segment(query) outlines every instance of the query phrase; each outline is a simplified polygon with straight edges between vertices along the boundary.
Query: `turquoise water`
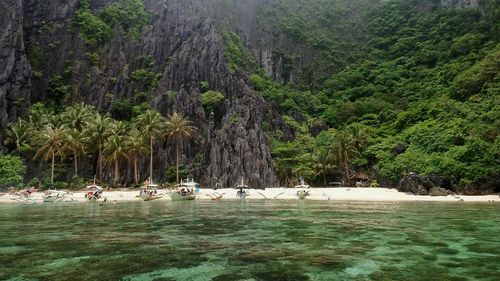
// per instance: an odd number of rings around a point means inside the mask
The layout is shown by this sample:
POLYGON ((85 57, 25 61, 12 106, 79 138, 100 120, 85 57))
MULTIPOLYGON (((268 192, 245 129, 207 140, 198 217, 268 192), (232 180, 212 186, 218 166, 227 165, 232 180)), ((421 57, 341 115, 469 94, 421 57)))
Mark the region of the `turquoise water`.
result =
POLYGON ((6 205, 0 206, 0 280, 274 280, 500 280, 500 205, 493 203, 476 204, 452 203, 365 203, 294 201, 230 201, 155 202, 110 204, 72 204, 6 205))

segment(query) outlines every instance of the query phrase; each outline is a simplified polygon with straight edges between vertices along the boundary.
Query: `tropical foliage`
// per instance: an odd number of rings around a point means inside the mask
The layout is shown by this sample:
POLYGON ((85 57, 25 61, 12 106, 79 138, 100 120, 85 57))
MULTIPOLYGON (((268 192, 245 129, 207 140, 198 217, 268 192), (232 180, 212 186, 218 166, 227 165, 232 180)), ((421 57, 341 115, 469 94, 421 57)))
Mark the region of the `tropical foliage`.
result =
POLYGON ((39 175, 42 179, 47 178, 48 183, 42 183, 48 187, 61 187, 60 177, 68 172, 66 166, 61 164, 73 162, 72 181, 68 182, 75 184, 82 180, 79 176, 79 160, 86 160, 85 171, 89 176, 89 160, 95 159, 95 167, 90 172, 102 180, 104 174, 108 175, 113 186, 127 181, 123 176, 125 169, 133 169, 133 179, 135 184, 139 183, 140 175, 139 164, 144 155, 150 153, 150 177, 152 177, 153 149, 156 141, 171 139, 176 141, 178 152, 180 141, 191 136, 194 131, 189 120, 176 112, 167 118, 152 110, 145 111, 131 122, 115 120, 106 115, 99 114, 92 106, 78 104, 68 107, 61 114, 56 114, 48 109, 42 103, 36 103, 30 107, 30 114, 25 120, 20 119, 10 125, 7 129, 5 145, 18 152, 19 156, 2 156, 2 161, 6 166, 0 177, 1 185, 22 183, 23 177, 26 170, 20 156, 26 157, 28 161, 34 159, 50 163, 50 176, 39 175))
MULTIPOLYGON (((498 151, 500 121, 500 53, 498 16, 500 12, 498 1, 482 1, 482 9, 458 9, 438 7, 429 1, 383 1, 368 11, 365 1, 355 1, 359 7, 352 7, 350 1, 311 1, 303 6, 286 5, 291 1, 281 1, 262 12, 269 15, 266 21, 287 34, 292 40, 309 42, 321 57, 310 66, 299 68, 293 62, 288 72, 295 72, 294 79, 284 79, 285 83, 278 83, 258 69, 251 77, 252 85, 262 96, 279 104, 286 114, 284 121, 294 129, 295 135, 291 138, 280 132, 269 130, 267 134, 272 146, 272 153, 279 177, 294 178, 303 176, 314 182, 326 181, 318 176, 323 165, 315 150, 328 150, 333 156, 336 170, 325 173, 327 179, 353 184, 351 178, 361 171, 396 182, 409 172, 440 175, 463 187, 485 182, 500 176, 500 165, 498 151), (366 21, 367 32, 353 31, 352 26, 342 25, 344 15, 352 18, 350 22, 366 21), (328 29, 325 23, 333 21, 332 13, 338 13, 334 29, 328 29), (358 48, 348 48, 355 38, 362 40, 358 48), (314 124, 323 124, 319 136, 314 124), (334 55, 339 52, 347 55, 341 57, 334 55), (341 36, 346 40, 337 40, 341 36)), ((283 52, 283 56, 293 57, 300 54, 283 52)))
POLYGON ((22 184, 25 171, 26 171, 26 167, 23 162, 20 156, 12 155, 0 155, 0 187, 4 187, 15 186, 22 184))

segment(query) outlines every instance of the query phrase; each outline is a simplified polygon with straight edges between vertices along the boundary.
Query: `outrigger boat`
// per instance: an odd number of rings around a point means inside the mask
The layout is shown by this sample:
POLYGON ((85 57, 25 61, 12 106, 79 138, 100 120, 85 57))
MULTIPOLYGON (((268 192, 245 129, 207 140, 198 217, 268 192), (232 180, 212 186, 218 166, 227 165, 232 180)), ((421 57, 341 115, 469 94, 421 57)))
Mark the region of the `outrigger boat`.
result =
POLYGON ((163 194, 160 195, 158 194, 156 189, 158 186, 157 184, 153 184, 153 183, 146 180, 145 185, 141 188, 140 195, 139 195, 141 199, 145 201, 149 201, 159 199, 163 197, 163 194))
POLYGON ((173 201, 188 200, 192 200, 196 199, 195 189, 199 189, 200 185, 192 180, 188 182, 188 178, 184 183, 181 179, 181 181, 176 190, 173 191, 170 195, 173 201))
POLYGON ((297 190, 297 195, 299 198, 300 199, 304 199, 308 196, 310 195, 309 191, 305 190, 310 188, 310 186, 309 185, 305 183, 303 178, 300 178, 301 184, 295 186, 295 188, 299 188, 298 192, 297 190))
POLYGON ((242 176, 241 183, 242 184, 237 185, 237 187, 235 188, 240 189, 237 192, 237 196, 241 199, 245 199, 246 197, 250 195, 248 191, 244 189, 248 189, 248 186, 244 184, 244 179, 242 176))
POLYGON ((221 193, 215 192, 211 194, 207 194, 205 195, 211 198, 211 200, 220 200, 224 197, 222 196, 226 193, 221 193))
POLYGON ((96 191, 90 191, 85 194, 85 197, 89 200, 91 200, 96 201, 96 200, 101 198, 104 190, 102 187, 97 185, 95 181, 95 177, 93 183, 94 184, 87 186, 87 189, 91 189, 96 191))
POLYGON ((63 199, 66 193, 67 192, 55 190, 48 190, 43 196, 43 202, 50 203, 52 203, 63 199))

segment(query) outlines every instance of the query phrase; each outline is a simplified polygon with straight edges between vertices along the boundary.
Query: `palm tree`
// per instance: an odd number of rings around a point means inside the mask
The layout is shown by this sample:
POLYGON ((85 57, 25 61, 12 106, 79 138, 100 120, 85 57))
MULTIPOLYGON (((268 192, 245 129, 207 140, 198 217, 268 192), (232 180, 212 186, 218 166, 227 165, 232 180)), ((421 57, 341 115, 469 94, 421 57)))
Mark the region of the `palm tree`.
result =
POLYGON ((325 187, 327 185, 326 180, 326 174, 330 171, 336 167, 333 163, 334 159, 333 154, 332 156, 331 151, 326 148, 322 147, 323 148, 316 149, 313 153, 312 158, 313 164, 313 168, 316 172, 318 175, 322 175, 323 177, 323 181, 325 187))
POLYGON ((34 158, 35 159, 41 156, 43 157, 43 160, 47 161, 51 158, 51 180, 52 186, 54 183, 54 175, 55 157, 58 156, 62 158, 66 149, 65 144, 66 136, 63 128, 54 128, 48 125, 39 131, 36 138, 35 143, 40 146, 35 155, 34 158))
POLYGON ((339 167, 343 167, 344 171, 344 175, 346 179, 347 186, 350 186, 350 180, 349 167, 350 161, 359 155, 359 154, 355 146, 354 140, 352 136, 349 132, 345 131, 341 131, 336 134, 333 146, 333 150, 339 163, 339 167))
POLYGON ((85 131, 81 131, 76 129, 67 129, 66 131, 65 129, 67 147, 72 152, 74 159, 74 170, 75 168, 74 175, 76 177, 78 177, 78 158, 80 154, 85 152, 85 147, 89 139, 85 131))
POLYGON ((358 152, 361 152, 365 146, 368 137, 366 129, 361 125, 358 123, 356 123, 348 127, 352 137, 354 146, 358 152))
POLYGON ((5 138, 4 145, 14 145, 17 152, 20 154, 31 149, 30 142, 30 138, 32 129, 31 124, 19 118, 16 122, 10 124, 7 128, 5 134, 5 138))
POLYGON ((109 137, 104 145, 103 154, 105 156, 106 162, 110 165, 114 165, 114 175, 113 184, 115 184, 119 181, 120 177, 120 172, 119 168, 121 159, 126 159, 127 155, 125 152, 125 140, 123 136, 119 134, 114 134, 109 137))
POLYGON ((178 184, 179 182, 179 146, 182 139, 192 137, 195 127, 191 126, 191 121, 176 112, 175 111, 172 115, 168 116, 167 121, 167 135, 166 135, 169 140, 176 140, 176 178, 178 184))
POLYGON ((65 125, 76 130, 81 131, 86 128, 88 124, 90 119, 94 118, 97 114, 92 106, 87 105, 83 104, 77 104, 67 108, 61 115, 62 118, 65 125))
POLYGON ((134 170, 134 177, 135 183, 137 186, 139 179, 138 166, 138 162, 139 156, 148 152, 148 147, 146 146, 144 136, 141 135, 137 128, 132 128, 126 136, 125 142, 126 150, 130 160, 133 162, 134 170))
POLYGON ((153 179, 153 143, 154 139, 162 135, 162 130, 164 127, 164 118, 156 111, 152 110, 148 110, 137 117, 135 121, 139 128, 141 132, 146 139, 149 138, 150 156, 150 183, 153 179))
POLYGON ((103 159, 102 152, 104 144, 106 140, 110 134, 110 129, 112 120, 107 116, 102 116, 98 114, 90 120, 89 125, 87 132, 90 136, 93 143, 97 145, 97 149, 98 153, 96 169, 96 175, 99 174, 99 180, 103 181, 102 180, 102 167, 103 159))

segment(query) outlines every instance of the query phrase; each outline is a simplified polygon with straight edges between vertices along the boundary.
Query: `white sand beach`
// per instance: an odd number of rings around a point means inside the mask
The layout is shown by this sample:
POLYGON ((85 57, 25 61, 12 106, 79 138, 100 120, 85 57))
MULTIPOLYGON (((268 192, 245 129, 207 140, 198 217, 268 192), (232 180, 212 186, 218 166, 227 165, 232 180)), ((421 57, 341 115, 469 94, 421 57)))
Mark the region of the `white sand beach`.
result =
MULTIPOLYGON (((461 195, 435 196, 429 196, 413 195, 399 192, 395 189, 385 188, 309 188, 310 195, 305 200, 358 201, 394 202, 405 201, 423 201, 446 202, 500 202, 500 196, 496 195, 467 196, 461 195)), ((250 195, 245 200, 265 200, 269 199, 280 200, 298 200, 297 193, 298 189, 294 188, 268 188, 264 190, 254 189, 249 190, 250 195)), ((212 200, 211 197, 222 194, 222 200, 240 200, 236 193, 236 189, 204 189, 202 188, 195 199, 200 200, 212 200)), ((142 201, 138 196, 139 190, 104 191, 103 196, 109 202, 136 201, 142 201)), ((28 200, 18 195, 6 194, 0 195, 0 203, 43 203, 43 192, 34 192, 28 200)), ((85 195, 86 191, 68 192, 59 202, 87 202, 85 195)), ((165 195, 156 201, 170 201, 170 190, 166 189, 159 189, 157 193, 165 195)))

